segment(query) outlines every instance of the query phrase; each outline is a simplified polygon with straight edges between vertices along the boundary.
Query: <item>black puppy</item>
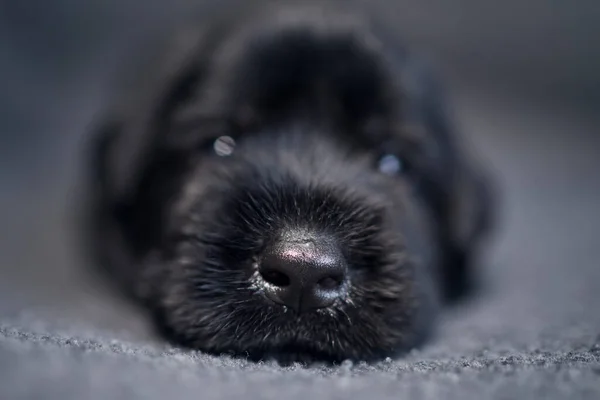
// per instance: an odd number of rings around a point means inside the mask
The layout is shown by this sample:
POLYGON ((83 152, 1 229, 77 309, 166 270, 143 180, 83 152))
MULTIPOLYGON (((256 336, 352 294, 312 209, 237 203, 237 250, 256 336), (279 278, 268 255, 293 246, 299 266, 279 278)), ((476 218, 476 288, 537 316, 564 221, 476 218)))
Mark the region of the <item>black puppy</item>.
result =
POLYGON ((472 280, 471 259, 489 225, 488 187, 474 170, 464 151, 457 144, 444 111, 442 98, 432 78, 386 33, 377 31, 367 20, 337 6, 268 6, 222 15, 183 32, 135 70, 138 80, 119 95, 95 137, 93 150, 92 243, 99 264, 124 290, 152 310, 158 325, 172 342, 214 353, 229 353, 259 359, 274 357, 280 360, 371 360, 395 355, 422 342, 431 330, 439 304, 466 294, 472 280))

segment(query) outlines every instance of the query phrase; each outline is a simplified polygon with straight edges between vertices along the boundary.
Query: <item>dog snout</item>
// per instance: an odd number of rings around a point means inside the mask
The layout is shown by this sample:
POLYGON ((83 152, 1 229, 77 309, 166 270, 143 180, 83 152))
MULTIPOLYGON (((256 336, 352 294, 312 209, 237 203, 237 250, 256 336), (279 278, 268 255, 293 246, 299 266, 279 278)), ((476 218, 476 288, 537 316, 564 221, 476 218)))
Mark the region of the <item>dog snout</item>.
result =
POLYGON ((270 244, 266 249, 259 265, 259 271, 266 283, 265 290, 266 296, 273 301, 291 308, 299 313, 332 305, 343 293, 347 275, 347 265, 339 245, 332 238, 312 235, 299 235, 295 233, 288 233, 270 244))

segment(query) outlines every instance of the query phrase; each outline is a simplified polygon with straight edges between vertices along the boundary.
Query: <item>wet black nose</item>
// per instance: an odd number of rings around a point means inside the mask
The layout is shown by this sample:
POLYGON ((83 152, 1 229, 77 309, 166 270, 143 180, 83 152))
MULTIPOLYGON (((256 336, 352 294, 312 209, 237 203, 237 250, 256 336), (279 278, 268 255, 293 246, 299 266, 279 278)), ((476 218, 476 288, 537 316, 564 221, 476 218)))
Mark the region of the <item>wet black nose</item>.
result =
POLYGON ((274 302, 285 305, 299 312, 330 306, 338 298, 342 295, 347 273, 347 267, 340 249, 332 238, 296 235, 287 235, 272 244, 266 250, 259 265, 259 271, 266 283, 265 294, 274 302))

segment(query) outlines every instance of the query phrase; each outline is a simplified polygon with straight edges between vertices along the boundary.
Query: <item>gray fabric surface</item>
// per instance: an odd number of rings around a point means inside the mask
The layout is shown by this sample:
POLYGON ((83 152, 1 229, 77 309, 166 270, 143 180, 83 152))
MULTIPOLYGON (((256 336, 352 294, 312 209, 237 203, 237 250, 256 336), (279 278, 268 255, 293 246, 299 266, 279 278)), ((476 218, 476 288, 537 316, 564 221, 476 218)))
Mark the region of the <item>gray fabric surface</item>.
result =
MULTIPOLYGON (((442 4, 430 7, 414 1, 404 17, 395 10, 409 36, 441 57, 442 68, 448 72, 456 113, 465 137, 496 172, 502 191, 501 225, 489 253, 480 261, 488 285, 479 298, 444 315, 434 341, 404 357, 372 365, 303 368, 258 364, 173 349, 153 336, 141 312, 110 293, 97 279, 85 273, 85 263, 74 247, 76 236, 71 230, 79 140, 101 97, 103 79, 96 64, 121 34, 135 2, 126 0, 121 18, 102 39, 85 41, 57 21, 78 15, 46 10, 37 12, 63 28, 42 32, 26 57, 26 35, 8 35, 22 48, 0 64, 2 75, 18 76, 2 94, 2 163, 0 179, 0 399, 34 398, 55 399, 215 398, 367 399, 485 399, 600 399, 600 258, 600 116, 593 100, 598 98, 597 60, 583 62, 590 49, 593 14, 581 9, 536 13, 533 0, 516 12, 493 12, 485 18, 474 8, 463 7, 464 15, 442 4), (564 28, 569 41, 553 41, 555 47, 535 44, 559 27, 564 28), (43 36, 53 40, 54 64, 44 64, 43 36), (489 21, 514 21, 513 30, 499 34, 489 21), (538 15, 538 31, 525 29, 531 16, 538 15), (71 46, 62 59, 55 51, 58 43, 71 46), (65 61, 76 54, 89 61, 65 61)), ((32 8, 14 6, 0 16, 13 18, 11 27, 46 26, 29 18, 30 25, 17 25, 18 17, 35 14, 32 8)), ((99 20, 90 19, 90 31, 107 22, 109 5, 90 10, 99 20)), ((139 24, 152 25, 150 16, 139 24)))

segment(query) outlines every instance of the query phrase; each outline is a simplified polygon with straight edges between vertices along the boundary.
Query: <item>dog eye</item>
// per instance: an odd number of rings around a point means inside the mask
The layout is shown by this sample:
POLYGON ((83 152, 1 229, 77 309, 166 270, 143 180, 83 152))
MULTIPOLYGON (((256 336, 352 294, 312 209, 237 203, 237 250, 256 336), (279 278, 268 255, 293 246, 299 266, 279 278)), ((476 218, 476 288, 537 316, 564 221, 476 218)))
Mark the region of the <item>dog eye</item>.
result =
POLYGON ((230 156, 233 152, 235 148, 236 143, 234 139, 230 136, 220 136, 214 141, 213 146, 214 152, 219 156, 230 156))
POLYGON ((405 170, 405 166, 402 160, 398 156, 391 154, 385 154, 379 159, 378 163, 378 167, 379 171, 387 175, 393 176, 401 173, 405 170))

